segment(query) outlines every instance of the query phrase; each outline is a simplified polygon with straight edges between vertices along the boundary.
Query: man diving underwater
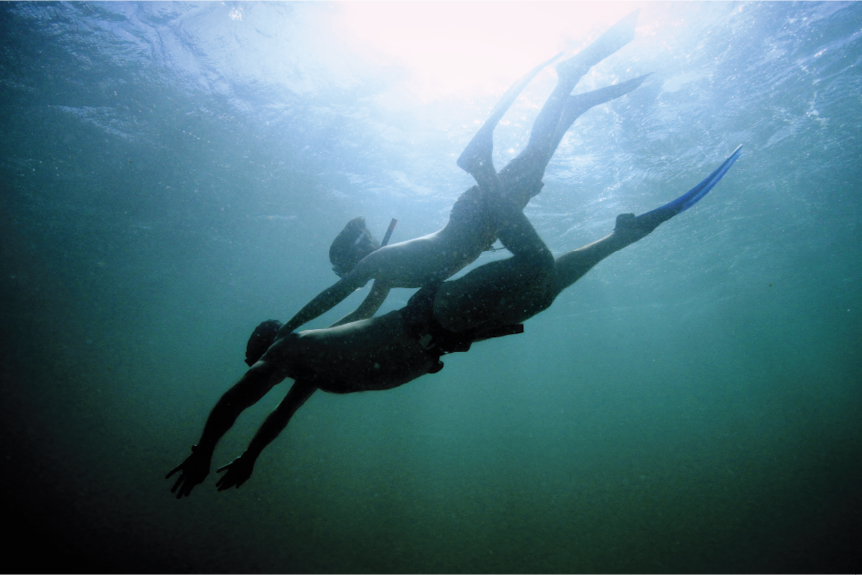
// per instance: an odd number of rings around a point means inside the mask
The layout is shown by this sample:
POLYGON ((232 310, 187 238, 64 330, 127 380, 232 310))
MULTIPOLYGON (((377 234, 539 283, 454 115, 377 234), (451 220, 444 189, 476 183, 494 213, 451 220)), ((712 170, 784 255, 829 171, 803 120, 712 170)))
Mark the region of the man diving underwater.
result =
POLYGON ((492 208, 497 216, 500 239, 513 255, 509 258, 482 265, 456 280, 432 283, 417 292, 404 308, 383 315, 330 328, 280 335, 272 345, 259 342, 249 346, 251 368, 217 403, 207 420, 202 436, 189 457, 165 476, 181 473, 171 490, 179 498, 187 496, 209 473, 214 447, 241 413, 287 377, 295 381, 277 408, 268 416, 242 455, 217 471, 226 473, 216 482, 219 491, 242 485, 252 474, 255 461, 266 446, 284 429, 293 415, 317 389, 337 393, 390 389, 441 369, 440 357, 448 352, 468 350, 471 343, 503 334, 517 332, 516 326, 549 307, 556 297, 604 258, 650 234, 656 227, 697 203, 714 187, 740 155, 740 147, 716 170, 688 192, 661 207, 636 217, 633 213, 618 215, 613 233, 593 243, 554 258, 521 210, 501 197, 492 208), (258 361, 254 348, 264 352, 258 361))

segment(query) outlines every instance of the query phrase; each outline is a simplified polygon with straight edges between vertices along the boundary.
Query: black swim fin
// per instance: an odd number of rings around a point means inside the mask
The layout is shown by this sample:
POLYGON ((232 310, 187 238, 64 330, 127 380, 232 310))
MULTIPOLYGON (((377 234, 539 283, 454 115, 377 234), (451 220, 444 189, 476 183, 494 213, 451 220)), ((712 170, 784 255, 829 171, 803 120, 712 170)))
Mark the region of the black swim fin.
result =
POLYGON ((557 126, 552 149, 556 149, 566 132, 577 119, 581 115, 593 107, 616 99, 631 92, 641 85, 652 73, 648 73, 630 80, 581 94, 569 96, 557 126))

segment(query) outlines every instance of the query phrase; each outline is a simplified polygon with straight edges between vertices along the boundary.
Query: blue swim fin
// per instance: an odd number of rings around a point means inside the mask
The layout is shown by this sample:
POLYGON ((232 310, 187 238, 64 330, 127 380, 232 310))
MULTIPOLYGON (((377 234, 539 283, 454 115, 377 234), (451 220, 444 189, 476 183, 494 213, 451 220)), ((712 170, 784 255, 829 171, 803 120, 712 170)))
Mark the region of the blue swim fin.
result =
POLYGON ((700 183, 684 194, 674 200, 639 217, 644 218, 651 215, 667 214, 668 218, 678 214, 688 209, 704 198, 722 178, 738 158, 741 152, 742 144, 719 167, 700 183))

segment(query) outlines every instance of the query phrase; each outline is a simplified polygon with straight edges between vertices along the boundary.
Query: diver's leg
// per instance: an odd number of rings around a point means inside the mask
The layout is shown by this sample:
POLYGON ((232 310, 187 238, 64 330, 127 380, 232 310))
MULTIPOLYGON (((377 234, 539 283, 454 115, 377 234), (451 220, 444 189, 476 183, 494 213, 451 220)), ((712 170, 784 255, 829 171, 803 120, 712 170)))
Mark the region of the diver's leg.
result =
POLYGON ((589 92, 568 97, 549 147, 545 152, 534 148, 529 153, 523 153, 511 161, 499 174, 502 187, 512 199, 524 205, 541 190, 543 184, 541 181, 546 167, 566 132, 580 115, 597 105, 614 100, 636 89, 650 74, 647 74, 631 80, 589 92))
POLYGON ((488 193, 486 197, 486 205, 494 221, 498 237, 503 245, 517 258, 525 260, 541 267, 553 267, 553 256, 523 211, 523 205, 519 204, 514 197, 501 193, 488 193))
POLYGON ((604 258, 640 240, 648 235, 663 223, 692 206, 705 196, 721 179, 741 154, 741 145, 719 167, 696 186, 676 199, 658 208, 639 216, 630 213, 617 216, 615 228, 611 235, 576 250, 570 251, 556 259, 555 278, 552 288, 553 297, 572 284, 604 258))
POLYGON ((507 189, 511 189, 534 184, 541 179, 559 140, 555 138, 560 121, 568 105, 570 94, 580 79, 591 67, 620 49, 634 38, 634 27, 640 10, 636 10, 618 22, 588 47, 556 66, 559 77, 557 85, 543 106, 534 122, 528 144, 523 151, 504 168, 500 172, 500 177, 507 189))
POLYGON ((526 85, 544 68, 560 56, 560 53, 530 71, 511 87, 503 96, 492 111, 489 117, 466 147, 457 160, 457 165, 472 175, 480 185, 485 184, 490 175, 496 175, 492 160, 493 138, 494 129, 502 117, 526 85))
POLYGON ((537 305, 544 308, 544 298, 526 297, 526 294, 534 294, 534 289, 544 284, 549 276, 554 273, 555 262, 553 256, 522 211, 518 209, 511 212, 511 217, 503 222, 497 232, 504 245, 513 253, 513 257, 494 261, 477 267, 459 279, 442 283, 433 304, 434 317, 446 330, 460 332, 503 321, 507 318, 517 318, 511 323, 520 323, 517 319, 537 305))
POLYGON ((559 64, 557 68, 559 79, 557 86, 535 120, 528 145, 526 150, 534 149, 542 156, 550 157, 553 153, 551 143, 569 96, 577 83, 589 69, 617 51, 632 40, 639 10, 635 11, 619 21, 589 46, 577 54, 559 64))

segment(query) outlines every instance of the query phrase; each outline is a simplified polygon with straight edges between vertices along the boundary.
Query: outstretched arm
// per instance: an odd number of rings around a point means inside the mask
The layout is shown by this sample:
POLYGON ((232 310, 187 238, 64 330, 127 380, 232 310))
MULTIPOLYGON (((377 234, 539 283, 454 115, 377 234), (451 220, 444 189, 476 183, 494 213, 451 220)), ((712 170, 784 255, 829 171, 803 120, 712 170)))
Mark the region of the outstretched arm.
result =
POLYGON ((195 486, 203 482, 209 472, 211 460, 216 444, 234 423, 241 412, 258 401, 276 384, 285 379, 271 362, 258 362, 229 390, 222 396, 213 409, 207 421, 201 438, 197 445, 193 446, 191 455, 166 475, 167 479, 179 471, 180 475, 170 491, 176 494, 178 499, 189 495, 195 486))
POLYGON ((279 329, 277 338, 283 337, 291 333, 304 324, 324 314, 346 298, 354 291, 367 283, 369 277, 360 277, 355 270, 316 296, 279 329))
POLYGON ((377 311, 385 300, 391 288, 388 284, 381 280, 375 280, 370 292, 363 301, 358 308, 329 327, 339 326, 356 321, 371 318, 377 311))
POLYGON ((287 425, 293 415, 317 389, 315 386, 301 381, 296 381, 278 407, 270 414, 251 441, 247 450, 239 457, 230 463, 218 469, 217 472, 227 471, 217 482, 217 489, 221 491, 234 486, 238 488, 251 476, 255 462, 265 447, 274 440, 287 425))

